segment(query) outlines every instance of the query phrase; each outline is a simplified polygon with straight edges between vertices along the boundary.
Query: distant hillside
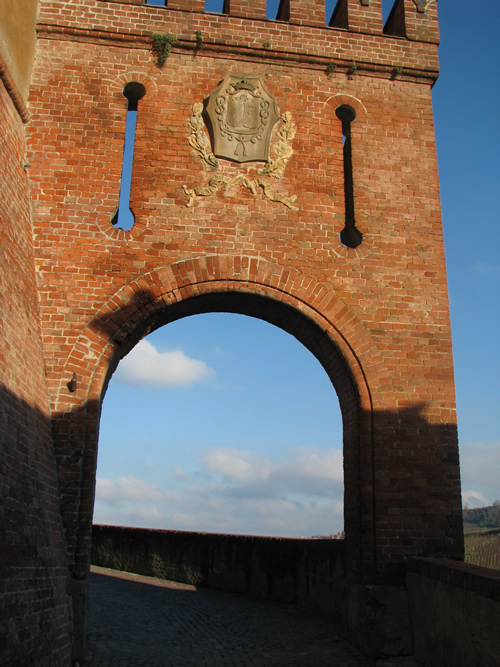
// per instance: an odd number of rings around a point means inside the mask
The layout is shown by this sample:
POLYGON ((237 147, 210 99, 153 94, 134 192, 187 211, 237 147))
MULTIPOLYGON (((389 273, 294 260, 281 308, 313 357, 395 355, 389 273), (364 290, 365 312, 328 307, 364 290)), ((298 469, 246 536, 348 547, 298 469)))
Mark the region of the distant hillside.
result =
POLYGON ((495 570, 500 570, 500 528, 487 530, 469 532, 464 535, 465 545, 465 562, 495 570))
POLYGON ((470 532, 487 529, 500 528, 500 501, 496 500, 492 506, 470 509, 463 509, 464 532, 470 532))

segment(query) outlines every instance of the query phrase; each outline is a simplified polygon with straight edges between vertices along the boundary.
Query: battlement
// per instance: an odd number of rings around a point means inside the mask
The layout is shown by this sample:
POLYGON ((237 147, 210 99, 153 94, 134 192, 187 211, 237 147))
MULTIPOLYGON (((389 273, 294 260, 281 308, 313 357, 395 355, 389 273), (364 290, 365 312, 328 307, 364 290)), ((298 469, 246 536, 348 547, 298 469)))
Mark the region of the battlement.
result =
POLYGON ((400 79, 423 78, 432 83, 437 78, 439 70, 437 47, 439 40, 436 0, 395 0, 392 11, 384 26, 382 22, 382 0, 338 0, 330 17, 325 14, 325 0, 281 0, 275 20, 266 19, 266 0, 224 0, 223 13, 205 12, 205 0, 168 0, 165 6, 151 5, 145 0, 74 0, 69 3, 65 0, 41 0, 37 31, 40 37, 97 42, 119 41, 123 46, 143 48, 150 42, 152 34, 166 34, 175 38, 174 51, 196 50, 199 55, 225 56, 231 53, 235 56, 313 68, 324 69, 330 65, 347 72, 354 62, 358 74, 367 73, 391 77, 396 70, 400 79))
MULTIPOLYGON (((357 32, 392 35, 420 41, 439 42, 437 26, 437 0, 393 0, 393 7, 385 26, 382 25, 382 0, 337 0, 332 13, 328 9, 331 4, 322 0, 280 0, 274 20, 295 25, 336 28, 357 32)), ((267 0, 224 0, 221 14, 233 17, 266 20, 267 0)), ((206 4, 205 0, 165 0, 163 9, 204 13, 206 4)), ((154 3, 149 0, 102 0, 100 1, 134 5, 157 6, 162 3, 154 3)))

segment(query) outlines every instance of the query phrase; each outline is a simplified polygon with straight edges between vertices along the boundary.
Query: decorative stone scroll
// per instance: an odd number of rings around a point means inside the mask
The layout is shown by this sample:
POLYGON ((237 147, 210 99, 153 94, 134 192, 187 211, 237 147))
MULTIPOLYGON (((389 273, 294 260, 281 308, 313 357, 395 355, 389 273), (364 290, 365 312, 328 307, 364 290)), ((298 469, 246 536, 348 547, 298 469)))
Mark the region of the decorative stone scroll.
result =
POLYGON ((283 203, 283 204, 296 213, 299 209, 293 204, 296 200, 296 195, 289 196, 271 191, 271 183, 263 179, 258 179, 252 180, 242 174, 231 178, 227 176, 219 175, 213 176, 210 180, 208 186, 191 189, 184 185, 184 190, 189 199, 186 205, 188 207, 192 207, 197 197, 204 196, 212 196, 223 185, 225 193, 231 186, 241 184, 256 195, 258 185, 262 188, 266 197, 272 201, 283 203))
POLYGON ((290 112, 284 112, 281 117, 283 124, 280 128, 277 133, 278 142, 273 149, 274 154, 274 158, 259 172, 279 179, 283 176, 287 162, 293 154, 292 143, 296 133, 296 127, 292 120, 292 116, 290 112))
MULTIPOLYGON (((186 121, 191 131, 188 141, 194 152, 203 162, 207 171, 216 171, 222 166, 216 156, 237 162, 264 161, 268 163, 258 172, 263 176, 269 176, 279 181, 284 174, 287 163, 293 154, 292 143, 296 133, 296 127, 289 111, 280 116, 276 102, 265 88, 259 77, 247 77, 227 75, 221 85, 211 93, 207 108, 212 127, 213 153, 203 115, 203 104, 195 103, 192 108, 193 116, 186 121), (275 135, 272 160, 268 157, 272 130, 279 118, 283 122, 275 135)), ((188 198, 186 207, 192 207, 198 197, 212 197, 222 186, 226 193, 231 186, 241 185, 257 196, 260 187, 264 195, 271 201, 280 203, 295 212, 299 210, 294 204, 297 197, 275 192, 272 188, 272 181, 264 178, 251 178, 248 174, 226 175, 219 173, 210 178, 208 184, 192 188, 184 184, 183 189, 188 198)))
POLYGON ((195 103, 192 108, 193 114, 187 121, 189 127, 192 131, 188 139, 189 143, 196 153, 204 162, 208 171, 214 171, 218 166, 218 161, 212 151, 210 142, 202 116, 203 108, 203 103, 195 103))
POLYGON ((425 11, 427 7, 432 1, 433 0, 413 0, 418 12, 421 13, 425 13, 425 11))

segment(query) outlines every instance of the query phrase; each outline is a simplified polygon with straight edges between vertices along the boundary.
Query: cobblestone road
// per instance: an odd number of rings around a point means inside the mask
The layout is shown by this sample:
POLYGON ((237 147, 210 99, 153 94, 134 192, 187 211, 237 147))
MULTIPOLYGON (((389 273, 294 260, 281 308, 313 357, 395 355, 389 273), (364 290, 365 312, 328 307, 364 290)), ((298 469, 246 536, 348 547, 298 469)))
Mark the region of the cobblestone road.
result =
POLYGON ((193 587, 100 568, 92 568, 89 588, 88 655, 84 665, 90 667, 118 666, 123 667, 223 667, 227 666, 292 667, 372 667, 374 663, 357 652, 343 640, 331 618, 295 605, 249 598, 238 595, 193 587))

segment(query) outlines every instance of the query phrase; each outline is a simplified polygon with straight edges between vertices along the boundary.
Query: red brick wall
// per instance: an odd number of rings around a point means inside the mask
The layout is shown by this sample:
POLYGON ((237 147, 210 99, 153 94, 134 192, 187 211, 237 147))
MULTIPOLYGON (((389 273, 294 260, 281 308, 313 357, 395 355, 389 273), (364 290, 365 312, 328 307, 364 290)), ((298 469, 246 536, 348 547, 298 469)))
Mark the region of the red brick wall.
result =
MULTIPOLYGON (((451 342, 430 87, 437 76, 436 15, 410 14, 413 24, 421 20, 420 41, 408 41, 379 34, 342 31, 94 0, 68 3, 54 0, 41 2, 38 49, 30 99, 32 118, 29 134, 36 260, 47 373, 63 492, 63 512, 71 564, 83 575, 87 566, 100 398, 108 372, 146 331, 174 317, 168 306, 185 300, 182 315, 207 307, 254 312, 241 293, 260 295, 265 318, 279 311, 282 325, 299 334, 302 327, 275 304, 285 304, 307 316, 305 344, 325 360, 337 354, 332 377, 344 406, 346 474, 346 532, 354 579, 396 581, 406 554, 462 555, 460 497, 451 342), (208 197, 199 197, 190 209, 183 189, 206 185, 211 176, 189 146, 187 124, 193 103, 200 102, 230 72, 262 76, 282 111, 290 111, 297 128, 293 156, 274 191, 297 196, 297 212, 237 185, 208 197), (147 92, 139 104, 131 199, 137 222, 130 233, 113 228, 110 222, 117 207, 127 103, 121 91, 128 81, 141 81, 147 92), (344 103, 356 109, 352 140, 356 222, 364 240, 357 249, 343 247, 338 238, 344 224, 341 124, 334 111, 344 103), (164 32, 179 38, 164 68, 159 70, 150 51, 150 34, 164 32), (230 291, 240 298, 218 297, 208 306, 193 297, 230 291), (74 395, 65 386, 75 371, 80 379, 74 395), (339 352, 325 352, 322 330, 339 352), (202 30, 203 47, 195 53, 195 30, 202 30), (327 77, 325 69, 332 58, 338 69, 327 77), (90 399, 85 414, 79 410, 90 399)), ((221 162, 218 174, 257 177, 262 164, 221 162)), ((368 9, 359 4, 359 27, 368 9)), ((355 22, 356 4, 349 4, 350 20, 355 22)))
MULTIPOLYGON (((39 18, 38 45, 29 103, 32 118, 28 131, 35 264, 45 363, 68 561, 78 593, 84 602, 89 555, 100 400, 115 364, 148 330, 194 312, 225 309, 260 316, 295 334, 321 360, 338 391, 344 420, 346 564, 349 581, 400 583, 408 555, 462 557, 461 509, 451 342, 430 87, 438 75, 436 3, 422 15, 411 0, 404 3, 407 40, 382 35, 378 6, 349 2, 349 31, 325 28, 318 23, 322 2, 310 0, 311 15, 296 19, 293 0, 289 24, 246 18, 249 4, 233 5, 239 16, 206 15, 179 1, 165 9, 128 2, 42 0, 39 18), (273 191, 296 198, 297 212, 239 185, 196 200, 189 209, 184 189, 207 185, 211 176, 188 144, 187 118, 228 73, 262 76, 282 112, 291 112, 297 131, 284 177, 273 183, 273 191), (129 233, 110 226, 118 201, 127 102, 121 92, 128 81, 140 81, 147 91, 139 105, 131 199, 137 222, 129 233), (355 216, 364 241, 355 249, 342 246, 338 236, 344 225, 342 130, 334 110, 344 103, 356 109, 352 140, 355 216), (150 51, 152 33, 166 33, 178 39, 164 68, 159 70, 150 51), (67 385, 74 371, 78 377, 77 391, 70 394, 67 385), (202 31, 203 46, 196 50, 196 30, 202 31), (337 68, 327 76, 326 68, 332 61, 337 68)), ((12 396, 31 417, 16 417, 15 423, 36 434, 28 438, 18 466, 23 480, 38 472, 43 478, 32 493, 50 499, 42 507, 56 508, 56 480, 50 463, 46 397, 38 329, 21 127, 8 99, 3 169, 15 194, 1 212, 17 223, 5 228, 9 249, 6 261, 3 362, 12 396)), ((258 178, 262 164, 221 162, 217 174, 258 178)), ((61 545, 53 513, 51 537, 35 538, 59 554, 61 545)), ((31 503, 30 516, 43 511, 31 503)))
POLYGON ((1 662, 6 665, 23 667, 27 665, 62 666, 69 664, 71 657, 70 617, 67 592, 67 566, 65 558, 56 471, 49 420, 49 404, 45 376, 34 266, 28 181, 25 169, 26 149, 23 124, 20 113, 27 119, 27 112, 7 69, 2 72, 18 108, 0 80, 0 241, 1 257, 0 290, 0 610, 0 625, 2 629, 1 662))

